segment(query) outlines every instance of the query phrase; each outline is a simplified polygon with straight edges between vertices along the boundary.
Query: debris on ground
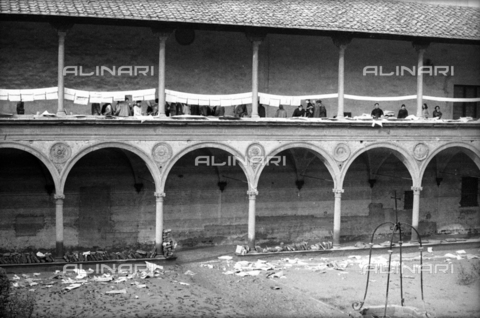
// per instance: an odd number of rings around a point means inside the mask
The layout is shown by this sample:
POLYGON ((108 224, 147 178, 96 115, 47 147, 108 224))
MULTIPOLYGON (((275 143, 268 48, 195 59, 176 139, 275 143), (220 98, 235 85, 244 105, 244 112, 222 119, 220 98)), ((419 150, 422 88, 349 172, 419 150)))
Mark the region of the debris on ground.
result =
MULTIPOLYGON (((110 285, 112 289, 119 283, 125 283, 129 280, 142 279, 157 277, 165 273, 162 266, 149 262, 144 262, 146 263, 142 270, 138 270, 134 272, 123 271, 119 270, 115 272, 107 273, 100 275, 91 275, 96 272, 92 269, 87 269, 77 268, 63 272, 56 270, 53 275, 42 278, 40 273, 34 273, 33 278, 26 274, 16 275, 15 273, 12 277, 13 282, 12 285, 15 288, 21 288, 37 286, 41 288, 51 288, 58 282, 62 284, 61 290, 65 292, 80 288, 86 284, 95 283, 105 285, 110 285)), ((134 281, 130 284, 137 288, 148 288, 147 284, 134 281)), ((119 290, 112 290, 105 292, 109 294, 127 293, 124 288, 119 290)), ((187 275, 189 274, 187 270, 187 275)))
MULTIPOLYGON (((68 252, 59 259, 54 258, 52 253, 44 251, 19 253, 18 252, 4 253, 0 253, 0 264, 25 264, 44 263, 63 262, 70 263, 99 262, 109 260, 109 261, 143 259, 151 259, 155 258, 159 255, 153 247, 149 252, 141 249, 134 249, 119 251, 103 251, 99 250, 93 251, 83 251, 85 252, 76 251, 68 252)), ((170 228, 163 231, 163 240, 162 247, 163 255, 166 259, 172 257, 177 246, 176 242, 172 237, 170 228)))
POLYGON ((119 290, 114 290, 106 291, 105 294, 126 294, 126 289, 123 289, 119 290))
POLYGON ((259 246, 255 246, 255 249, 252 250, 248 245, 237 245, 235 253, 237 254, 244 255, 248 253, 274 253, 292 251, 312 251, 329 250, 333 248, 333 244, 330 240, 325 242, 321 242, 313 244, 309 244, 308 242, 296 243, 288 244, 280 243, 280 245, 273 247, 265 247, 263 248, 259 246))

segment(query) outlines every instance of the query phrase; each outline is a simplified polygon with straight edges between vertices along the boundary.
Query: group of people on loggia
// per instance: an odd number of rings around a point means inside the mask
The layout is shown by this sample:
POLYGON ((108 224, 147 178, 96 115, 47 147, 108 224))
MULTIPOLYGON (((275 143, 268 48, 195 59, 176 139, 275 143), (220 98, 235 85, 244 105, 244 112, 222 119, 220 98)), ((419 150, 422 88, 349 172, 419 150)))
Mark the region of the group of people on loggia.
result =
MULTIPOLYGON (((375 103, 374 108, 371 113, 371 116, 376 119, 380 118, 385 115, 384 114, 383 110, 379 108, 379 103, 375 103)), ((408 111, 406 108, 405 104, 402 104, 399 111, 398 112, 397 119, 403 119, 408 117, 409 115, 408 111)), ((425 103, 423 103, 422 108, 422 117, 420 118, 427 119, 430 117, 428 109, 428 105, 425 103)), ((437 105, 434 109, 432 116, 432 118, 436 118, 441 119, 443 114, 442 113, 439 106, 437 105)))
MULTIPOLYGON (((146 101, 146 108, 142 109, 142 101, 136 101, 134 104, 130 103, 129 98, 125 96, 125 100, 114 103, 106 103, 102 105, 99 103, 91 103, 91 111, 92 115, 116 116, 124 117, 133 116, 154 116, 158 115, 158 98, 154 101, 146 101)), ((181 103, 166 103, 165 108, 165 112, 166 116, 184 115, 190 115, 213 116, 220 117, 225 116, 225 108, 221 106, 190 105, 181 103)), ((327 117, 327 111, 321 100, 316 100, 314 104, 307 98, 305 108, 301 103, 293 112, 292 117, 323 118, 327 117)), ((248 117, 248 111, 246 103, 234 106, 233 116, 239 118, 248 117)), ((383 117, 385 112, 380 108, 379 103, 375 103, 374 108, 371 112, 371 116, 376 119, 383 117)), ((280 118, 287 118, 289 116, 283 105, 280 104, 273 117, 280 118)), ((406 118, 409 114, 404 103, 398 112, 397 118, 400 119, 406 118)), ((430 117, 427 104, 425 102, 422 107, 422 118, 426 119, 430 117)), ((259 117, 266 117, 266 111, 265 106, 259 103, 258 106, 258 113, 259 117)), ((442 119, 442 113, 439 106, 435 106, 432 117, 442 119)), ((17 114, 25 114, 24 101, 17 103, 17 114)))
MULTIPOLYGON (((129 102, 129 98, 126 96, 125 101, 121 101, 116 103, 106 103, 101 106, 99 103, 92 103, 91 108, 92 115, 118 116, 122 117, 133 116, 158 115, 158 98, 154 101, 146 101, 147 108, 142 110, 142 101, 137 101, 133 104, 129 102)), ((165 103, 165 112, 166 116, 184 115, 190 115, 213 116, 220 117, 225 116, 225 107, 221 106, 190 105, 176 102, 170 103, 165 103)), ((292 117, 327 117, 327 111, 321 100, 317 100, 313 105, 310 100, 306 100, 306 109, 301 105, 293 112, 292 117)), ((233 111, 233 117, 248 117, 248 110, 246 104, 235 105, 233 111)), ((290 117, 282 104, 281 104, 272 117, 285 118, 290 117)), ((265 106, 259 103, 258 106, 258 113, 259 117, 266 117, 266 111, 265 106)))

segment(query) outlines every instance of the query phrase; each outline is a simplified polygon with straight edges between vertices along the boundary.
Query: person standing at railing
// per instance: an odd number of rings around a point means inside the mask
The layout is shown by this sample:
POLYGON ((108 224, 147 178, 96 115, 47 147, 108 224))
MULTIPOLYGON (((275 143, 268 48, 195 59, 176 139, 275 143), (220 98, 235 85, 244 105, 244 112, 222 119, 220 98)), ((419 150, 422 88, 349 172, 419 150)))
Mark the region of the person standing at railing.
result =
POLYGON ((408 110, 406 108, 405 104, 402 104, 397 116, 398 119, 406 118, 408 115, 408 110))
POLYGON ((209 106, 203 105, 198 107, 200 107, 200 115, 205 116, 209 116, 210 114, 210 110, 209 106))
POLYGON ((285 110, 283 105, 279 105, 279 109, 276 112, 274 117, 279 118, 287 118, 287 111, 285 110))
POLYGON ((182 103, 178 103, 177 101, 176 106, 176 114, 179 115, 183 115, 185 114, 183 110, 183 106, 182 103))
POLYGON ((186 115, 191 115, 191 113, 190 106, 187 104, 183 104, 179 103, 181 104, 183 108, 182 109, 183 114, 186 115))
POLYGON ((130 108, 128 103, 129 99, 125 97, 125 101, 118 102, 117 106, 117 110, 115 114, 116 116, 123 117, 128 117, 130 114, 130 108))
POLYGON ((133 109, 133 116, 141 116, 142 114, 142 112, 141 101, 137 101, 134 106, 133 109))
POLYGON ((258 106, 258 113, 259 117, 266 117, 266 110, 264 105, 259 103, 258 106))
POLYGON ((383 110, 379 108, 379 103, 375 103, 374 106, 374 108, 371 113, 371 116, 376 119, 382 117, 384 115, 383 110))
POLYGON ((297 106, 299 107, 295 109, 292 115, 292 117, 305 117, 305 110, 303 109, 303 105, 300 104, 300 106, 297 106))
POLYGON ((316 103, 317 104, 319 105, 319 116, 320 118, 325 117, 327 117, 327 111, 325 106, 323 105, 321 100, 317 100, 316 103))
POLYGON ((25 113, 24 103, 25 102, 21 101, 19 103, 18 101, 16 108, 17 114, 22 115, 26 114, 25 113))
POLYGON ((214 116, 219 117, 223 117, 225 114, 225 108, 222 106, 216 106, 214 109, 214 116))
POLYGON ((110 116, 111 116, 115 113, 114 112, 112 109, 112 105, 111 103, 107 103, 102 106, 101 115, 110 116))
POLYGON ((238 118, 246 117, 248 114, 247 106, 245 104, 241 104, 236 106, 234 112, 235 117, 240 117, 238 118))
POLYGON ((313 104, 309 101, 308 100, 307 106, 305 112, 305 117, 312 118, 314 117, 314 108, 313 104))
POLYGON ((146 115, 150 115, 154 116, 157 115, 158 111, 158 97, 157 99, 156 97, 155 102, 148 100, 147 103, 146 115))
POLYGON ((428 119, 429 115, 428 107, 426 103, 424 103, 422 107, 422 116, 424 119, 428 119))
POLYGON ((433 117, 436 118, 441 119, 442 117, 442 111, 441 113, 440 108, 437 104, 437 107, 436 105, 433 113, 433 117))
POLYGON ((91 106, 91 114, 94 115, 100 115, 101 113, 100 108, 100 104, 98 103, 92 103, 91 106))

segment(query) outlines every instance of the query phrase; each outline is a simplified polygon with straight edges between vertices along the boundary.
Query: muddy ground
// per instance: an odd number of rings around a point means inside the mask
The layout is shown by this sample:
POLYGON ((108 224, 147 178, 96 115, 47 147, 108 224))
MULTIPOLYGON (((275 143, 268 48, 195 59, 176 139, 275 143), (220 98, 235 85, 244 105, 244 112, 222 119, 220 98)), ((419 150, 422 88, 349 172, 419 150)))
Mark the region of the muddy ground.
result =
MULTIPOLYGON (((68 291, 64 288, 72 283, 62 283, 62 278, 75 280, 76 274, 71 271, 68 276, 53 278, 53 271, 24 273, 29 277, 17 273, 15 290, 33 294, 36 300, 33 317, 261 317, 347 317, 351 314, 357 314, 352 308, 352 303, 363 299, 367 277, 364 270, 369 255, 354 256, 353 252, 350 257, 319 254, 300 254, 240 257, 234 256, 234 246, 179 252, 177 260, 161 263, 163 270, 158 269, 150 278, 135 277, 119 283, 94 281, 93 276, 101 276, 99 272, 90 274, 81 286, 68 291), (105 294, 114 290, 126 291, 120 294, 105 294), (217 259, 223 255, 232 256, 231 260, 217 259)), ((480 260, 473 257, 480 254, 479 248, 457 253, 458 249, 435 251, 424 254, 424 263, 433 270, 424 271, 424 290, 425 308, 434 317, 480 317, 480 281, 479 276, 480 260)), ((423 311, 424 306, 421 297, 420 274, 414 264, 419 264, 418 253, 404 254, 403 292, 406 306, 413 306, 423 311)), ((380 266, 388 259, 388 253, 374 252, 374 263, 378 265, 371 271, 369 289, 364 307, 385 304, 387 269, 380 266)), ((389 294, 389 304, 400 305, 400 281, 397 267, 391 275, 389 294)), ((129 275, 115 273, 112 278, 116 280, 129 275)), ((398 261, 398 254, 393 254, 393 259, 398 261)))

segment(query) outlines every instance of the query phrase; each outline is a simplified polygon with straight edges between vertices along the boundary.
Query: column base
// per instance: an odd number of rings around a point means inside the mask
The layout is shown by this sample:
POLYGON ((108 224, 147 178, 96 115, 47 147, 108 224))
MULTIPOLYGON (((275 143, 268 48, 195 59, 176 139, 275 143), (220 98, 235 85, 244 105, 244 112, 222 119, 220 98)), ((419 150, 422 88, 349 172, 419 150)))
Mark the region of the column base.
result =
POLYGON ((255 119, 262 118, 258 115, 253 115, 252 113, 251 118, 253 119, 255 119))
POLYGON ((64 249, 63 242, 56 242, 55 259, 58 258, 59 258, 63 259, 64 253, 64 249))
POLYGON ((54 261, 60 263, 67 263, 63 257, 56 256, 55 258, 54 256, 54 261))
POLYGON ((162 119, 167 118, 169 117, 165 115, 167 114, 160 114, 156 117, 162 119))
POLYGON ((57 112, 56 115, 58 117, 66 117, 66 113, 64 111, 62 112, 57 112))

